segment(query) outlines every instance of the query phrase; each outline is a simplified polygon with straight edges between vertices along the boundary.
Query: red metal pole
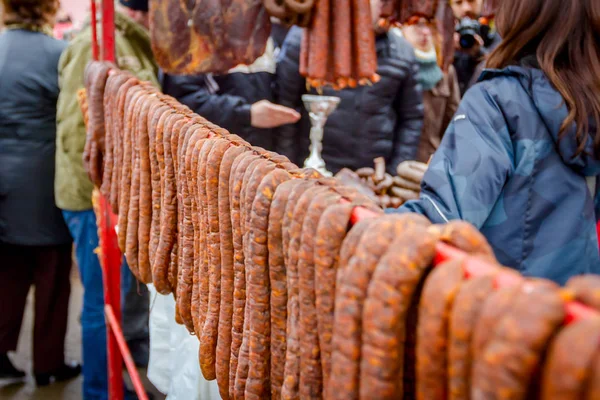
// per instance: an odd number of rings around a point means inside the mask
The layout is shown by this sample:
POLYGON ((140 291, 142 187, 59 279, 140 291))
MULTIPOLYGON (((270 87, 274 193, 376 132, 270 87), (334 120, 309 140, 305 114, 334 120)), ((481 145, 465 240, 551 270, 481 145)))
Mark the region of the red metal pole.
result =
POLYGON ((130 374, 131 380, 139 400, 148 400, 147 394, 138 373, 134 362, 125 340, 119 323, 120 319, 115 314, 112 308, 108 304, 105 307, 105 313, 108 325, 110 326, 116 339, 120 351, 123 356, 126 367, 130 374), (131 373, 131 371, 135 371, 135 373, 131 373))
MULTIPOLYGON (((114 228, 115 224, 115 218, 110 209, 108 202, 104 196, 100 195, 99 203, 101 220, 98 221, 101 234, 101 254, 102 258, 105 307, 110 308, 112 314, 117 321, 121 320, 120 272, 121 268, 121 255, 118 245, 117 235, 114 228)), ((123 400, 124 396, 124 386, 122 373, 123 359, 119 348, 118 337, 111 324, 107 321, 107 346, 108 368, 108 382, 109 398, 112 400, 123 400)))
POLYGON ((99 60, 99 50, 97 30, 97 9, 95 0, 91 0, 91 18, 92 40, 92 56, 93 60, 99 60))
POLYGON ((115 62, 115 31, 114 18, 115 14, 114 5, 114 1, 110 0, 102 0, 102 59, 106 61, 115 62))
MULTIPOLYGON (((101 201, 101 211, 104 216, 103 232, 105 245, 102 250, 105 258, 104 273, 105 306, 111 311, 115 321, 121 321, 121 283, 120 278, 121 272, 122 256, 118 247, 117 235, 114 229, 116 218, 112 213, 107 200, 102 196, 101 201)), ((109 399, 121 400, 124 398, 124 386, 122 373, 123 359, 119 346, 118 340, 123 338, 120 330, 117 332, 111 324, 107 322, 108 369, 109 381, 109 399), (119 332, 121 337, 117 336, 119 332)), ((115 36, 114 13, 114 0, 102 0, 102 60, 115 62, 115 36)))

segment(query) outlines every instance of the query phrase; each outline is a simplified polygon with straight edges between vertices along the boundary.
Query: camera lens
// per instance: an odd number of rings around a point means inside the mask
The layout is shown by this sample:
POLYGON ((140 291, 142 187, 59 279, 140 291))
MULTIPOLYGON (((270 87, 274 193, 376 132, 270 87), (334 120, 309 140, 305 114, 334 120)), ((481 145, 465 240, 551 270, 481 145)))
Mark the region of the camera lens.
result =
POLYGON ((476 40, 473 34, 462 34, 460 37, 459 45, 460 43, 461 48, 466 49, 470 49, 475 46, 476 40))

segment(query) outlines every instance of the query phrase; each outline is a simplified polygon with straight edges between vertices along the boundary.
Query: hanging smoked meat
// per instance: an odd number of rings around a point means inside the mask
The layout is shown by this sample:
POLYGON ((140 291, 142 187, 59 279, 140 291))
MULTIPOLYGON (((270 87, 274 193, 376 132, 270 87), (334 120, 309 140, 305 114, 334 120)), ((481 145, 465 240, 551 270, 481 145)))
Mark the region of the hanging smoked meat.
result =
POLYGON ((336 89, 342 89, 346 87, 354 87, 358 84, 363 85, 379 81, 379 77, 376 73, 377 65, 377 59, 375 45, 375 35, 369 0, 316 0, 311 23, 305 32, 301 48, 300 63, 300 73, 307 78, 307 85, 319 89, 328 85, 336 89))
POLYGON ((270 32, 270 19, 260 0, 232 0, 225 2, 210 0, 151 0, 150 5, 150 26, 152 46, 157 62, 165 72, 175 74, 195 74, 211 72, 225 72, 239 64, 250 65, 264 53, 270 32))

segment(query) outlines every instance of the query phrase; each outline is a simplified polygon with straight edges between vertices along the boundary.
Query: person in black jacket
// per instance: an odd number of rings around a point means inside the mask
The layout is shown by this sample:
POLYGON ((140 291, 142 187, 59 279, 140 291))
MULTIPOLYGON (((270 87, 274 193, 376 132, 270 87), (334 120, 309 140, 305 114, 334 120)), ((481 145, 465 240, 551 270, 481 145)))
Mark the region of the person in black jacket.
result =
POLYGON ((201 116, 237 135, 254 145, 270 150, 274 149, 276 140, 274 128, 298 121, 301 115, 294 110, 274 104, 273 83, 275 70, 274 43, 271 38, 267 44, 266 52, 250 66, 239 65, 224 75, 207 74, 194 76, 177 76, 162 74, 161 81, 164 93, 172 96, 201 116))
MULTIPOLYGON (((323 94, 342 98, 339 106, 328 119, 325 129, 322 154, 328 170, 335 173, 344 168, 356 169, 373 165, 373 159, 381 156, 385 157, 388 171, 393 173, 402 161, 415 159, 423 125, 422 90, 417 81, 418 69, 413 48, 396 30, 386 32, 378 32, 376 38, 378 65, 377 73, 381 76, 381 81, 373 85, 338 91, 328 88, 323 89, 323 94)), ((302 112, 303 117, 297 124, 280 128, 277 151, 289 157, 294 162, 301 166, 308 154, 310 123, 300 98, 306 93, 305 79, 299 74, 299 59, 302 30, 294 27, 288 34, 278 63, 276 85, 279 103, 302 112)), ((381 0, 372 0, 373 9, 377 9, 381 0)), ((374 15, 381 15, 376 11, 374 15)))
MULTIPOLYGON (((484 38, 478 35, 475 35, 476 42, 471 48, 465 49, 460 46, 460 34, 455 32, 455 46, 454 67, 456 71, 460 89, 462 96, 472 86, 476 83, 485 65, 485 57, 500 43, 501 39, 497 33, 492 31, 484 38)), ((477 20, 481 15, 483 0, 450 0, 450 6, 458 23, 464 19, 477 20)))
POLYGON ((35 322, 33 337, 33 371, 38 385, 48 385, 53 377, 57 380, 69 379, 80 374, 80 367, 64 364, 64 349, 70 292, 70 280, 72 239, 59 209, 55 206, 54 191, 56 125, 56 107, 59 90, 57 65, 66 43, 52 38, 51 21, 58 7, 58 1, 26 0, 3 0, 5 30, 0 36, 0 176, 0 380, 5 383, 22 380, 25 374, 14 367, 8 357, 8 352, 16 350, 27 298, 31 285, 35 286, 34 298, 35 322))

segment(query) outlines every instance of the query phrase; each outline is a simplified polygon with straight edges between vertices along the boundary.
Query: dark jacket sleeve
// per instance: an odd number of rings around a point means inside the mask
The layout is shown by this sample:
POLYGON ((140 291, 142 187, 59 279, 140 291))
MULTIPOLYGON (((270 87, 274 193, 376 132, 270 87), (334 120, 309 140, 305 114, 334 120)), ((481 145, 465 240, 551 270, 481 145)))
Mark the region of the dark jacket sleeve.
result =
POLYGON ((242 97, 224 94, 211 93, 205 82, 205 75, 193 76, 178 76, 164 75, 163 80, 163 89, 164 93, 174 97, 182 103, 189 107, 195 112, 213 123, 222 127, 234 133, 241 133, 248 129, 251 125, 251 105, 242 97))
POLYGON ((478 228, 483 226, 500 197, 506 181, 513 172, 513 145, 506 122, 491 88, 486 88, 482 85, 477 85, 468 91, 460 105, 456 115, 447 130, 439 149, 434 155, 422 182, 420 198, 406 203, 399 210, 388 210, 388 212, 414 212, 424 215, 434 223, 442 223, 458 219, 466 221, 478 228))
POLYGON ((398 117, 394 141, 394 149, 392 159, 388 166, 388 170, 394 174, 398 165, 403 161, 416 159, 417 152, 420 140, 423 124, 424 115, 422 89, 417 80, 419 68, 414 55, 414 52, 408 43, 403 40, 401 43, 401 55, 404 59, 406 74, 395 100, 394 104, 398 117))
MULTIPOLYGON (((299 112, 302 112, 302 102, 301 98, 305 91, 305 80, 299 72, 300 47, 302 36, 302 29, 294 27, 289 32, 283 45, 277 65, 276 80, 276 96, 278 104, 294 109, 299 112)), ((283 126, 278 129, 278 133, 276 139, 276 151, 286 156, 292 160, 296 160, 296 152, 299 138, 301 122, 283 126)))

